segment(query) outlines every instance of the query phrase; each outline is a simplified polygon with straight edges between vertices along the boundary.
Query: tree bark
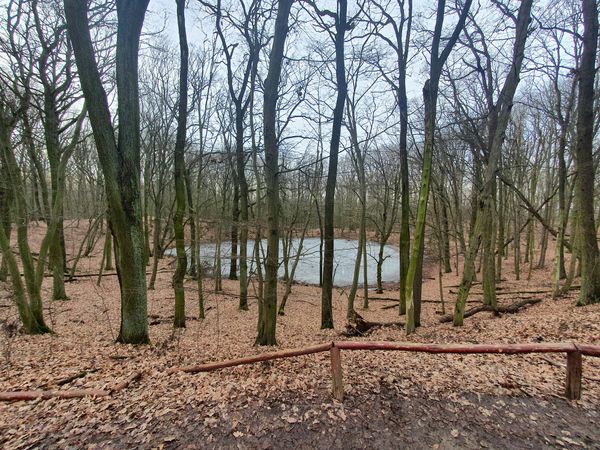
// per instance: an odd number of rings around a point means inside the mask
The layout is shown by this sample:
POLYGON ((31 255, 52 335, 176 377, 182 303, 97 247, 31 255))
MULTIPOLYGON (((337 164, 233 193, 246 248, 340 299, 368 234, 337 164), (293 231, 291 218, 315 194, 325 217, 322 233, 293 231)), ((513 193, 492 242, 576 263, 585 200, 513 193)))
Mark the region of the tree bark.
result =
POLYGON ((176 246, 176 268, 173 278, 173 284, 175 299, 174 328, 180 328, 185 327, 185 292, 183 283, 187 268, 187 255, 185 247, 184 218, 186 206, 185 173, 185 152, 187 121, 188 69, 188 48, 185 21, 185 0, 176 0, 176 5, 180 54, 179 87, 179 95, 176 140, 174 154, 174 177, 176 204, 176 210, 174 216, 174 227, 176 246))
MULTIPOLYGON (((523 60, 532 4, 532 0, 523 0, 520 5, 517 19, 511 66, 510 70, 505 80, 496 105, 492 105, 492 114, 488 126, 488 156, 483 181, 483 186, 478 198, 477 210, 464 270, 455 307, 453 324, 461 327, 466 302, 475 274, 475 260, 482 237, 482 232, 484 228, 489 230, 493 227, 495 210, 494 202, 497 172, 500 163, 502 147, 505 139, 505 135, 512 108, 514 95, 518 86, 520 72, 523 60)), ((487 295, 487 302, 491 305, 495 305, 495 283, 496 277, 494 255, 490 254, 486 262, 485 291, 487 295)))
POLYGON ((263 124, 265 155, 265 176, 267 196, 267 215, 268 219, 266 268, 262 313, 259 317, 258 334, 256 341, 256 345, 276 345, 277 293, 277 277, 279 250, 279 148, 276 126, 278 91, 281 73, 290 12, 293 0, 278 0, 278 6, 272 47, 269 58, 268 73, 264 83, 263 124))
POLYGON ((147 301, 144 250, 144 236, 141 217, 140 184, 140 143, 138 65, 139 40, 148 0, 117 0, 117 28, 116 73, 118 100, 119 132, 116 140, 107 99, 96 61, 87 16, 87 2, 83 0, 64 0, 65 15, 83 92, 89 108, 89 115, 104 178, 110 221, 117 251, 116 262, 121 294, 121 319, 120 332, 117 340, 124 343, 141 344, 148 343, 147 301))
POLYGON ((334 328, 332 298, 333 282, 334 246, 334 216, 335 190, 337 178, 338 155, 340 143, 341 130, 344 113, 344 107, 347 95, 347 86, 344 51, 345 35, 347 28, 347 0, 337 0, 337 12, 335 16, 335 60, 336 86, 337 90, 335 108, 334 106, 328 170, 325 193, 324 208, 324 225, 323 229, 324 239, 323 272, 322 288, 321 329, 329 329, 334 328))
POLYGON ((600 302, 600 256, 597 242, 594 212, 594 198, 595 172, 593 154, 594 122, 594 86, 596 71, 596 62, 598 35, 598 13, 596 0, 582 0, 584 28, 581 62, 578 72, 577 139, 575 150, 575 165, 578 176, 578 183, 576 193, 577 206, 579 215, 579 242, 581 258, 581 288, 577 305, 584 305, 600 302))
POLYGON ((430 185, 431 170, 433 155, 439 81, 443 67, 464 26, 472 1, 466 0, 463 6, 457 23, 454 28, 452 35, 446 40, 446 45, 440 54, 439 48, 440 44, 444 18, 446 13, 444 0, 438 1, 436 20, 432 46, 429 77, 423 88, 423 99, 425 111, 425 139, 423 151, 423 158, 421 180, 415 226, 414 238, 406 282, 405 300, 406 304, 406 335, 412 334, 417 324, 413 294, 414 285, 418 269, 422 271, 422 258, 424 243, 425 224, 430 185))

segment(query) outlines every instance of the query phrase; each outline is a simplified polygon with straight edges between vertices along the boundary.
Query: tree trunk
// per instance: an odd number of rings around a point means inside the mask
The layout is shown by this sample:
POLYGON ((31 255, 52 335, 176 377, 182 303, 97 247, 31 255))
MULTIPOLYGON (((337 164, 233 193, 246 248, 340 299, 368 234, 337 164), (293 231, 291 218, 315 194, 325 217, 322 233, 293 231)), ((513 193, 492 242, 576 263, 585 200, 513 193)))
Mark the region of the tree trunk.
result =
MULTIPOLYGON (((483 179, 483 184, 476 208, 475 219, 472 229, 468 254, 465 260, 465 266, 455 307, 453 322, 454 326, 462 326, 465 305, 475 276, 475 259, 482 240, 483 229, 489 230, 493 227, 495 210, 495 194, 497 173, 501 158, 502 149, 513 103, 513 99, 519 82, 519 76, 523 60, 532 4, 532 0, 523 0, 520 5, 516 25, 511 68, 506 78, 496 105, 491 105, 490 117, 488 121, 488 156, 483 179)), ((495 285, 496 275, 494 265, 494 257, 493 252, 487 258, 485 278, 486 285, 484 289, 487 293, 489 303, 495 302, 495 285)), ((493 244, 493 233, 491 241, 493 244)))
MULTIPOLYGON (((11 191, 7 182, 0 182, 0 227, 3 227, 7 241, 10 242, 12 226, 10 210, 11 202, 11 191)), ((6 282, 8 278, 9 274, 8 262, 6 257, 4 257, 2 252, 2 261, 0 265, 0 281, 6 282)), ((8 174, 6 170, 5 165, 2 161, 3 159, 0 154, 0 177, 4 180, 8 180, 8 174)))
POLYGON ((276 124, 278 91, 288 27, 289 16, 293 0, 279 0, 272 47, 269 58, 268 73, 264 83, 264 101, 263 106, 265 163, 265 176, 267 196, 267 215, 268 219, 267 252, 264 294, 262 313, 259 317, 257 345, 276 345, 277 293, 277 275, 279 251, 279 151, 276 124))
POLYGON ((117 0, 117 19, 116 77, 118 100, 119 132, 116 141, 106 94, 102 84, 94 54, 87 16, 87 2, 83 0, 64 0, 65 15, 84 96, 89 109, 89 115, 105 183, 106 194, 117 256, 116 262, 121 294, 121 323, 118 341, 133 344, 148 343, 147 298, 144 253, 144 236, 141 217, 140 184, 140 143, 138 65, 139 40, 146 10, 149 0, 139 0, 131 1, 117 0))
POLYGON ((231 215, 232 219, 231 230, 231 238, 230 247, 231 251, 230 256, 230 270, 228 278, 231 280, 237 280, 238 243, 238 231, 239 209, 239 183, 236 170, 232 170, 234 181, 232 207, 231 215))
POLYGON ((294 280, 296 269, 302 256, 303 245, 305 238, 308 226, 310 219, 310 214, 308 214, 304 227, 302 231, 298 246, 297 252, 294 258, 292 265, 291 272, 289 277, 286 281, 284 294, 278 310, 278 315, 285 315, 285 307, 290 294, 292 290, 292 285, 294 280))
POLYGON ((415 312, 415 304, 413 298, 413 292, 415 280, 420 280, 416 273, 422 270, 422 257, 424 246, 425 225, 429 193, 434 144, 434 137, 436 125, 437 102, 439 82, 442 69, 464 26, 472 1, 466 0, 463 6, 457 23, 450 38, 447 39, 445 47, 441 53, 439 51, 443 22, 446 13, 444 1, 438 1, 435 29, 432 44, 429 78, 424 85, 423 90, 425 137, 423 153, 421 180, 412 249, 406 280, 405 300, 406 304, 406 335, 413 333, 418 322, 415 312))
POLYGON ((107 228, 106 233, 104 251, 105 255, 105 259, 104 270, 114 270, 112 255, 113 251, 112 244, 112 234, 110 228, 107 223, 107 228))
POLYGON ((185 300, 184 279, 187 269, 187 255, 185 247, 184 218, 186 207, 185 172, 185 152, 187 123, 188 65, 188 48, 185 24, 185 0, 175 0, 176 2, 180 55, 179 92, 177 125, 177 129, 174 156, 174 181, 175 187, 176 209, 174 216, 174 230, 175 234, 177 263, 175 272, 173 276, 173 284, 175 299, 174 328, 180 328, 185 327, 185 300))
POLYGON ((596 62, 598 35, 598 13, 596 0, 582 0, 584 25, 583 48, 580 67, 577 72, 578 84, 577 127, 577 140, 575 148, 575 165, 578 176, 578 184, 576 192, 577 205, 579 216, 579 238, 581 257, 581 288, 577 305, 584 305, 600 302, 600 256, 597 242, 594 212, 594 197, 595 175, 593 152, 594 126, 594 101, 595 97, 594 86, 596 70, 595 66, 596 62))
POLYGON ((188 219, 190 223, 190 235, 191 239, 190 252, 190 262, 188 270, 189 275, 193 278, 197 276, 199 264, 198 259, 199 259, 198 238, 196 223, 200 219, 196 217, 196 212, 194 209, 193 191, 192 190, 193 187, 191 178, 190 169, 185 169, 185 185, 188 210, 188 219))
POLYGON ((333 282, 334 246, 334 216, 335 190, 337 178, 338 155, 340 143, 341 130, 344 113, 344 107, 347 95, 347 86, 344 51, 345 35, 347 28, 347 0, 337 0, 337 13, 335 17, 335 56, 336 86, 337 90, 335 106, 333 112, 333 119, 331 136, 328 172, 326 184, 324 206, 324 243, 322 292, 321 329, 329 329, 334 328, 332 298, 333 282))

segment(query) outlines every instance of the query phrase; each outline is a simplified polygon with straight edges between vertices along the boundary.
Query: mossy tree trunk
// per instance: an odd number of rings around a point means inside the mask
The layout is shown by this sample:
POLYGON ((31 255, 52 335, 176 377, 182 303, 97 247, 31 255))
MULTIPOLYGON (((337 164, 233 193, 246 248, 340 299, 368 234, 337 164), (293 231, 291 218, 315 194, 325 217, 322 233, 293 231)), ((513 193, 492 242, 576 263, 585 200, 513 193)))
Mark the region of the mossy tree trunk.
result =
POLYGON ((440 43, 442 39, 443 22, 446 15, 445 2, 440 0, 437 7, 436 19, 432 43, 429 78, 426 82, 423 89, 423 97, 425 112, 425 140, 423 150, 423 157, 421 179, 415 224, 414 236, 410 261, 406 278, 406 286, 404 294, 404 300, 406 304, 406 335, 410 334, 414 331, 417 324, 413 294, 415 279, 420 280, 416 275, 422 265, 422 256, 424 245, 425 224, 429 194, 436 124, 437 103, 439 83, 442 69, 464 26, 472 1, 466 0, 461 10, 460 15, 451 35, 447 40, 443 49, 440 53, 440 43))
POLYGON ((598 6, 596 0, 582 0, 584 25, 583 48, 579 70, 577 71, 578 87, 577 122, 577 139, 575 147, 575 165, 578 176, 578 183, 575 196, 579 217, 579 240, 581 256, 581 288, 577 305, 583 305, 600 302, 600 256, 597 240, 594 213, 594 195, 595 179, 594 150, 593 146, 595 121, 594 106, 595 93, 594 86, 596 75, 596 62, 598 38, 598 6))
MULTIPOLYGON (((507 126, 512 108, 514 95, 518 85, 524 54, 532 5, 532 0, 522 0, 515 23, 516 27, 511 65, 496 103, 493 103, 492 97, 488 94, 488 106, 490 110, 488 121, 487 159, 483 177, 483 184, 478 197, 476 215, 470 240, 470 244, 460 285, 454 312, 453 322, 455 326, 462 326, 466 301, 475 276, 475 261, 482 238, 489 244, 493 243, 493 233, 491 241, 488 234, 483 237, 484 233, 492 233, 494 224, 496 180, 507 126)), ((490 247, 485 258, 484 287, 485 302, 491 305, 495 304, 495 284, 496 280, 495 259, 490 247)), ((487 68, 491 65, 489 55, 487 68)), ((492 76, 488 70, 487 80, 492 76)))
MULTIPOLYGON (((14 200, 16 221, 17 243, 23 271, 25 286, 23 283, 17 262, 12 252, 8 236, 5 230, 4 224, 0 224, 0 246, 10 274, 20 317, 25 331, 29 334, 38 334, 50 332, 49 328, 44 322, 41 290, 47 258, 54 237, 57 230, 64 193, 64 183, 58 185, 56 192, 56 200, 50 213, 50 218, 47 231, 42 241, 36 264, 30 249, 28 239, 28 217, 25 187, 11 143, 10 137, 14 123, 9 120, 6 115, 5 105, 1 105, 2 109, 0 120, 0 160, 1 168, 0 172, 7 176, 6 182, 11 190, 11 196, 14 200)), ((71 141, 61 156, 58 166, 57 177, 64 179, 67 163, 74 150, 79 138, 85 111, 85 106, 75 125, 75 131, 71 141)))

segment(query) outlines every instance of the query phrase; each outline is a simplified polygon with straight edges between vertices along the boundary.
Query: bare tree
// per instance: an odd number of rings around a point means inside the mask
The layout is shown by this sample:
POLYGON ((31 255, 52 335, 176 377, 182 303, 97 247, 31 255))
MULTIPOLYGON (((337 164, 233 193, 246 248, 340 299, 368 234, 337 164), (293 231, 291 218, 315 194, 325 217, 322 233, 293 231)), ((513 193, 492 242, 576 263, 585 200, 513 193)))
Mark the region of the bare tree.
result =
POLYGON ((185 327, 185 293, 183 283, 187 268, 187 255, 185 246, 184 217, 186 206, 185 173, 185 155, 188 108, 188 76, 189 54, 185 21, 185 0, 176 0, 178 30, 180 54, 179 87, 177 124, 177 131, 174 155, 174 177, 176 204, 176 209, 174 217, 174 224, 177 264, 173 279, 173 285, 175 293, 175 303, 174 328, 185 327))
POLYGON ((144 248, 144 234, 142 225, 140 189, 140 135, 138 69, 138 59, 139 41, 147 5, 149 0, 116 0, 118 24, 117 28, 116 73, 118 100, 119 134, 116 139, 106 95, 95 58, 88 20, 86 0, 64 0, 67 26, 73 49, 83 92, 89 107, 89 113, 104 178, 111 228, 115 238, 116 262, 121 292, 121 324, 118 341, 133 344, 143 344, 148 342, 147 299, 144 248))
POLYGON ((263 124, 265 155, 265 180, 266 184, 268 225, 267 234, 267 255, 263 304, 258 320, 258 334, 256 340, 256 345, 276 345, 277 293, 277 275, 279 255, 279 150, 277 138, 276 120, 278 92, 286 39, 288 34, 288 27, 290 12, 293 0, 278 0, 278 5, 272 46, 269 58, 268 73, 264 83, 263 124))
POLYGON ((423 100, 425 108, 425 139, 423 153, 423 163, 414 236, 410 261, 406 279, 406 286, 404 294, 404 301, 406 305, 406 333, 411 334, 418 323, 415 319, 415 304, 413 300, 413 292, 415 280, 420 283, 420 279, 415 277, 417 270, 421 271, 426 216, 430 185, 431 168, 432 164, 436 122, 437 104, 439 83, 443 67, 462 30, 468 14, 472 1, 466 0, 460 11, 459 18, 450 36, 445 40, 447 42, 440 53, 440 48, 444 19, 446 15, 445 0, 439 0, 437 6, 435 27, 432 39, 430 60, 429 77, 423 88, 423 100))
MULTIPOLYGON (((523 0, 520 5, 517 17, 510 16, 516 27, 510 68, 496 102, 493 101, 493 90, 487 90, 487 102, 490 112, 490 117, 487 124, 487 158, 483 180, 483 184, 479 194, 475 222, 470 238, 468 253, 466 257, 462 280, 460 285, 454 313, 454 326, 462 325, 465 304, 472 284, 475 271, 475 260, 480 244, 484 242, 484 261, 483 286, 487 304, 495 306, 496 302, 495 292, 496 286, 495 256, 493 250, 493 231, 494 225, 496 177, 507 128, 513 104, 513 100, 520 78, 520 74, 523 61, 533 0, 523 0)), ((482 75, 486 86, 492 81, 489 62, 482 75)), ((486 61, 491 61, 489 55, 486 61)))

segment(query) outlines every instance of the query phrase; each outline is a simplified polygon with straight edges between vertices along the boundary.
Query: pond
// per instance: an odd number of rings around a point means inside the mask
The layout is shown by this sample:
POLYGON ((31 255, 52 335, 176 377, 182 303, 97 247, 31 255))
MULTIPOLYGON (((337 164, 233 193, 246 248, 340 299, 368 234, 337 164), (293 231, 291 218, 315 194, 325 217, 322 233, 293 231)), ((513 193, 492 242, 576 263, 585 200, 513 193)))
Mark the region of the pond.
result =
MULTIPOLYGON (((351 285, 352 281, 355 261, 358 244, 358 240, 334 239, 334 285, 339 286, 346 286, 351 285)), ((301 256, 294 277, 295 281, 313 284, 319 284, 319 250, 320 240, 317 236, 313 238, 305 238, 301 256)), ((399 278, 399 253, 396 247, 387 244, 384 249, 384 262, 382 268, 382 282, 397 282, 399 278)), ((367 261, 368 281, 369 285, 376 285, 376 267, 379 244, 374 242, 367 242, 367 261)), ((214 267, 216 248, 216 243, 203 243, 200 252, 201 260, 205 267, 214 267)), ((221 243, 222 267, 222 272, 226 277, 229 273, 231 245, 229 241, 221 243)), ((292 248, 289 268, 290 272, 299 243, 299 239, 292 239, 292 248)), ((254 251, 254 240, 248 240, 248 254, 250 260, 254 251)), ((266 253, 266 240, 262 240, 261 252, 266 253)), ((254 271, 254 261, 249 261, 249 271, 254 271)), ((175 249, 168 249, 165 253, 169 255, 174 255, 175 249)), ((283 276, 284 272, 283 263, 279 270, 279 277, 283 276)), ((361 268, 359 283, 362 284, 363 277, 361 268)), ((281 243, 280 244, 280 257, 283 251, 281 243)))

